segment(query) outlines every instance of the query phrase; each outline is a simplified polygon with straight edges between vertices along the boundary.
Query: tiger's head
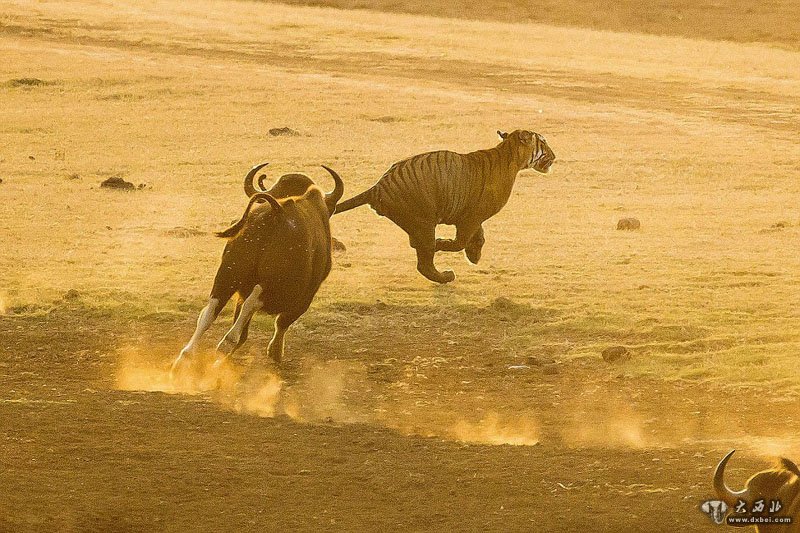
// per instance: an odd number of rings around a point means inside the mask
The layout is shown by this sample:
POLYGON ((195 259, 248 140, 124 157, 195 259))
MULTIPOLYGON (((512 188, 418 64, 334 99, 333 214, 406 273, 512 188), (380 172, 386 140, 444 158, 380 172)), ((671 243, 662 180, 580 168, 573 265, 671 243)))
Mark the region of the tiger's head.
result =
POLYGON ((526 162, 524 168, 531 169, 544 174, 549 172, 551 166, 555 160, 554 153, 547 143, 544 137, 538 133, 526 130, 516 130, 510 133, 503 132, 498 130, 498 134, 501 140, 513 142, 521 160, 526 162))

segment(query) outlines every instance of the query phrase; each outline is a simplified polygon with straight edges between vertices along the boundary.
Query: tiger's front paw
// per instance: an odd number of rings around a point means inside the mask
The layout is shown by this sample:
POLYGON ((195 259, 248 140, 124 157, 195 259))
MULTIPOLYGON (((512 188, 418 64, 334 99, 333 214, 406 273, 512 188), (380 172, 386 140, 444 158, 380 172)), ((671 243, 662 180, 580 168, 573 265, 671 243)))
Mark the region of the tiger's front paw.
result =
POLYGON ((465 255, 468 261, 472 264, 478 264, 481 257, 481 249, 479 248, 476 249, 472 248, 466 248, 465 251, 465 255))
POLYGON ((435 281, 441 284, 445 284, 451 282, 455 279, 455 275, 453 271, 448 270, 440 273, 439 277, 435 281))

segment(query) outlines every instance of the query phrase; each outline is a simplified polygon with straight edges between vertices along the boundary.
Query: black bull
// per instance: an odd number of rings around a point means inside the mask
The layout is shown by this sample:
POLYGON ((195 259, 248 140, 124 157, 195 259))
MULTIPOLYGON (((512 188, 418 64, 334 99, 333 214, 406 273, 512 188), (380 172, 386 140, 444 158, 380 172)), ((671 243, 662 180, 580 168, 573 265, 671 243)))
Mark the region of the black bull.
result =
POLYGON ((323 166, 335 180, 334 190, 325 195, 310 178, 301 174, 289 174, 282 177, 267 191, 256 190, 252 185, 253 178, 266 162, 252 168, 245 178, 245 189, 251 199, 239 222, 217 235, 228 239, 214 282, 208 303, 200 313, 194 334, 173 364, 173 374, 197 352, 199 340, 234 294, 238 295, 233 325, 217 346, 221 360, 231 354, 245 342, 252 317, 258 310, 276 316, 274 335, 268 346, 268 355, 278 363, 283 355, 285 334, 288 327, 307 310, 318 289, 331 270, 331 236, 329 219, 344 191, 342 180, 334 170, 323 166))

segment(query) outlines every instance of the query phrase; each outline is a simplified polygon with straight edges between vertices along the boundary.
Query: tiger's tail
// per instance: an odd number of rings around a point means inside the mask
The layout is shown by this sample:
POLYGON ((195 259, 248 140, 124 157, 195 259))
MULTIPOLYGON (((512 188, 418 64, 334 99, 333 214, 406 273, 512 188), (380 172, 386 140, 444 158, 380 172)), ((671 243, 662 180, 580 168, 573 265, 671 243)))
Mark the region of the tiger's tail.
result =
POLYGON ((349 199, 339 203, 336 206, 335 213, 339 213, 347 211, 363 205, 371 203, 374 197, 374 187, 373 187, 349 199))

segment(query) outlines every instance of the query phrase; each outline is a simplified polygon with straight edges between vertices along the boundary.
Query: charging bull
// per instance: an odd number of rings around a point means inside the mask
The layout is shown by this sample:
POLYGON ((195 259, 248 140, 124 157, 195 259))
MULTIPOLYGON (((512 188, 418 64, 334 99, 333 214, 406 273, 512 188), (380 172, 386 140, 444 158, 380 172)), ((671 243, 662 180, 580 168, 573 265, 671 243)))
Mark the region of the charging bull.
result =
MULTIPOLYGON (((276 316, 274 334, 268 346, 268 355, 276 362, 281 362, 284 350, 284 337, 288 327, 307 310, 318 289, 331 270, 331 236, 329 220, 344 191, 343 182, 336 172, 323 165, 333 178, 336 187, 327 195, 304 174, 283 175, 268 191, 254 191, 240 220, 217 235, 228 240, 214 282, 208 303, 200 313, 195 332, 172 366, 172 376, 196 352, 200 338, 208 329, 233 295, 237 295, 233 325, 216 347, 220 355, 218 362, 236 351, 247 339, 250 321, 258 310, 276 316)), ((252 168, 245 178, 245 183, 252 187, 253 176, 267 164, 263 163, 252 168)))
MULTIPOLYGON (((754 474, 745 484, 745 488, 739 492, 729 489, 724 481, 725 469, 728 461, 736 450, 732 450, 721 460, 716 469, 713 482, 716 493, 719 499, 725 502, 730 510, 730 517, 740 516, 745 517, 791 517, 791 524, 775 524, 761 523, 753 524, 758 533, 800 533, 800 470, 796 464, 785 458, 780 458, 779 462, 774 468, 754 474)), ((742 524, 743 527, 752 524, 742 524)))

